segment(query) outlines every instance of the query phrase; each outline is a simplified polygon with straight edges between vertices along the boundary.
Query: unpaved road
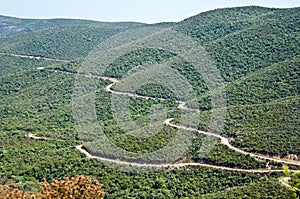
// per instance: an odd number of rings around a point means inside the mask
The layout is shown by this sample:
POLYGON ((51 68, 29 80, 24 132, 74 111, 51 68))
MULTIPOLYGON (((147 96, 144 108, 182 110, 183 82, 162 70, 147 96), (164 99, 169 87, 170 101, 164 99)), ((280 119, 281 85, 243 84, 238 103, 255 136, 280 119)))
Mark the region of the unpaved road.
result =
MULTIPOLYGON (((130 166, 128 165, 139 167, 152 167, 166 169, 179 169, 192 167, 193 168, 203 167, 215 169, 219 169, 227 171, 241 172, 250 173, 262 173, 279 172, 283 172, 283 170, 281 169, 245 169, 233 168, 221 166, 207 164, 199 163, 176 163, 162 164, 140 163, 125 161, 117 159, 111 159, 98 156, 94 156, 84 149, 83 150, 83 145, 77 145, 75 148, 80 152, 86 155, 87 158, 92 158, 99 159, 99 160, 111 163, 126 165, 130 166)), ((29 133, 25 136, 27 137, 40 140, 46 139, 53 139, 51 138, 34 136, 36 135, 29 133)), ((291 172, 297 172, 297 170, 288 170, 291 172)), ((280 182, 283 183, 283 181, 280 182)))
MULTIPOLYGON (((180 129, 182 129, 190 131, 196 131, 201 134, 205 134, 206 135, 215 137, 219 139, 220 139, 221 143, 222 144, 235 151, 246 155, 250 155, 252 157, 259 159, 267 160, 271 161, 278 162, 290 165, 300 166, 300 162, 299 161, 287 160, 280 159, 268 157, 263 155, 260 155, 244 151, 230 144, 229 139, 218 134, 210 132, 203 131, 193 128, 178 124, 175 124, 171 123, 174 119, 175 118, 170 118, 164 121, 165 125, 180 129)), ((113 82, 113 83, 107 86, 106 86, 105 90, 114 94, 120 94, 138 98, 151 99, 156 99, 151 97, 143 96, 136 94, 112 90, 112 86, 119 81, 115 78, 113 82)), ((194 110, 187 107, 186 108, 186 103, 182 101, 177 101, 179 105, 178 106, 179 109, 190 110, 194 110)))
MULTIPOLYGON (((198 163, 185 163, 163 164, 144 164, 124 161, 116 159, 110 159, 98 156, 94 156, 84 149, 83 150, 82 145, 77 145, 76 149, 85 154, 88 158, 94 158, 113 163, 120 164, 138 166, 149 167, 172 168, 197 167, 205 167, 225 170, 242 172, 255 173, 281 172, 283 170, 258 169, 242 169, 226 167, 206 164, 198 163)), ((189 127, 179 124, 175 124, 171 123, 175 118, 170 118, 163 122, 166 125, 172 127, 186 130, 191 131, 196 131, 199 133, 215 137, 220 139, 221 143, 227 146, 231 149, 237 152, 248 155, 255 158, 260 159, 283 163, 289 165, 300 166, 300 161, 285 160, 276 158, 272 158, 262 155, 260 155, 244 151, 238 148, 231 145, 228 139, 218 134, 210 132, 201 131, 197 129, 189 127)), ((105 80, 109 80, 113 83, 106 86, 105 90, 114 94, 118 94, 127 95, 132 97, 150 99, 154 99, 156 98, 146 96, 142 96, 137 94, 119 91, 115 91, 111 89, 114 84, 118 82, 118 79, 109 77, 101 76, 96 76, 88 74, 78 74, 88 77, 97 77, 105 80)), ((33 59, 40 59, 52 61, 66 62, 70 62, 69 60, 55 59, 44 57, 17 54, 0 52, 0 55, 4 55, 17 57, 21 57, 33 59)), ((178 109, 193 110, 200 112, 200 110, 191 109, 187 107, 185 102, 181 101, 177 101, 179 105, 178 109)), ((25 136, 35 139, 50 139, 48 138, 35 136, 35 135, 30 133, 25 136)), ((64 70, 60 72, 65 72, 64 70)))
MULTIPOLYGON (((93 158, 101 160, 107 162, 118 164, 135 166, 140 167, 152 167, 170 169, 177 169, 189 167, 204 167, 224 170, 229 171, 241 172, 252 173, 263 173, 278 172, 282 172, 282 170, 262 169, 245 169, 233 168, 221 166, 199 163, 184 163, 162 164, 153 164, 145 163, 145 164, 133 162, 125 161, 117 159, 111 159, 99 156, 94 156, 84 149, 82 145, 77 145, 76 149, 87 156, 87 158, 93 158)), ((231 149, 237 152, 248 155, 255 158, 264 160, 268 160, 276 162, 285 163, 283 164, 291 165, 300 166, 300 162, 296 161, 278 159, 252 153, 244 151, 238 148, 231 145, 228 139, 220 135, 215 133, 202 131, 197 129, 178 124, 171 123, 175 118, 169 118, 163 122, 164 124, 171 127, 191 131, 196 131, 199 133, 204 134, 208 136, 212 136, 220 139, 221 143, 227 146, 231 149)), ((105 80, 109 80, 114 82, 105 87, 105 90, 114 94, 125 95, 138 98, 150 99, 154 99, 156 98, 146 96, 142 96, 137 94, 119 91, 112 90, 113 85, 118 82, 118 79, 109 77, 98 76, 94 76, 89 74, 79 74, 89 77, 97 77, 105 80)), ((185 106, 185 102, 179 101, 178 108, 183 109, 190 109, 185 106)), ((27 136, 36 139, 46 139, 48 138, 39 137, 29 133, 27 136)), ((291 172, 295 172, 292 169, 291 172)))
POLYGON ((225 145, 229 148, 235 151, 246 155, 250 155, 252 157, 259 159, 269 160, 271 161, 278 162, 290 165, 300 166, 300 161, 286 160, 274 158, 269 157, 252 153, 244 151, 230 144, 228 138, 226 138, 218 134, 203 131, 177 124, 174 124, 170 122, 174 119, 172 118, 170 118, 165 121, 165 123, 168 127, 169 126, 176 128, 192 131, 196 131, 201 134, 205 134, 206 135, 215 137, 221 140, 221 144, 225 145))

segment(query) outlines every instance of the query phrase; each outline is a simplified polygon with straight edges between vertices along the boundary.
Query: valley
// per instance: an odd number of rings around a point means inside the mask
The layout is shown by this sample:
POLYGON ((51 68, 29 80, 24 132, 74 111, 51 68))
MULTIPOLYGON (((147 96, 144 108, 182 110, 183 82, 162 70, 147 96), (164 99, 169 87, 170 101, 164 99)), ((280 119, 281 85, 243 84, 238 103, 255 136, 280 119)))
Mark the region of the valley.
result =
MULTIPOLYGON (((0 26, 0 82, 0 183, 6 185, 13 183, 23 183, 24 190, 31 191, 35 189, 28 184, 42 182, 44 177, 48 181, 81 175, 90 176, 104 184, 105 198, 290 198, 290 190, 285 181, 280 180, 284 174, 283 166, 288 164, 291 177, 300 170, 299 91, 299 65, 300 43, 299 8, 279 9, 250 6, 246 7, 219 9, 202 13, 177 23, 145 24, 132 22, 110 23, 76 20, 50 20, 42 23, 38 20, 29 21, 1 16, 0 21, 20 27, 8 30, 0 26), (177 98, 173 91, 158 84, 146 84, 141 86, 135 92, 122 90, 122 79, 140 71, 166 62, 177 55, 166 50, 151 48, 138 48, 118 57, 103 71, 80 71, 95 48, 107 39, 127 31, 139 31, 142 26, 157 27, 168 27, 190 37, 201 45, 212 59, 224 82, 226 94, 226 106, 213 109, 211 95, 220 93, 223 88, 217 88, 210 90, 202 75, 189 63, 181 57, 170 66, 191 85, 196 97, 196 103, 177 98), (93 94, 96 122, 92 121, 90 128, 81 131, 74 116, 74 86, 80 77, 96 85, 93 94), (223 116, 215 113, 225 113, 221 131, 210 124, 212 117, 222 118, 223 116), (128 109, 117 109, 112 101, 118 97, 127 99, 119 105, 128 109), (153 118, 150 116, 157 110, 164 110, 163 114, 153 118), (170 153, 159 153, 167 147, 172 146, 170 153), (115 114, 124 114, 124 121, 119 121, 115 114), (110 146, 118 146, 119 151, 113 151, 110 146), (139 135, 136 127, 146 135, 139 135), (96 128, 101 129, 102 134, 97 134, 96 128), (151 154, 158 154, 153 160, 151 154)), ((139 77, 141 81, 146 78, 146 74, 139 77)), ((82 115, 91 115, 83 110, 82 115)))

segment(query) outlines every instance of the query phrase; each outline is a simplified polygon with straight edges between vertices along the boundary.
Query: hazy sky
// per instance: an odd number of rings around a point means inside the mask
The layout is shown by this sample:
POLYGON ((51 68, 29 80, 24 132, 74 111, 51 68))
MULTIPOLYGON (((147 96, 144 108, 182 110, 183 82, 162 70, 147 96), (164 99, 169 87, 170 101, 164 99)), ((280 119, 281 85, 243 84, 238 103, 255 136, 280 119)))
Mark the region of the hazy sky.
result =
POLYGON ((218 8, 251 5, 255 5, 271 7, 300 7, 300 0, 0 0, 0 15, 6 15, 27 18, 70 18, 91 19, 101 21, 133 21, 151 23, 166 21, 179 21, 201 12, 218 8))

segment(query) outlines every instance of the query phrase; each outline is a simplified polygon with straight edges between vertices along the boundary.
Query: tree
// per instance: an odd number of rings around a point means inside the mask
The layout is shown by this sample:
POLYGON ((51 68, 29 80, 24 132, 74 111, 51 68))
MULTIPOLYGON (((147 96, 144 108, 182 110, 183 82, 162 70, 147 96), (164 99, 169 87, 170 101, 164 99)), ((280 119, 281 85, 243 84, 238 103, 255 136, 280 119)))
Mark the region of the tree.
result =
POLYGON ((290 194, 291 198, 298 199, 300 198, 300 171, 299 171, 292 173, 288 170, 288 166, 284 165, 283 168, 283 172, 285 177, 289 177, 288 183, 291 187, 290 188, 290 194))
POLYGON ((36 199, 40 198, 44 199, 59 198, 57 199, 64 198, 69 198, 80 199, 84 198, 93 199, 103 199, 105 194, 102 189, 103 185, 98 182, 97 180, 93 180, 90 176, 78 176, 70 178, 66 178, 63 180, 55 180, 51 183, 49 183, 44 179, 44 183, 40 184, 40 192, 31 192, 29 193, 23 190, 20 190, 20 186, 13 184, 9 186, 4 185, 0 186, 0 199, 5 198, 17 198, 30 199, 34 198, 36 199))

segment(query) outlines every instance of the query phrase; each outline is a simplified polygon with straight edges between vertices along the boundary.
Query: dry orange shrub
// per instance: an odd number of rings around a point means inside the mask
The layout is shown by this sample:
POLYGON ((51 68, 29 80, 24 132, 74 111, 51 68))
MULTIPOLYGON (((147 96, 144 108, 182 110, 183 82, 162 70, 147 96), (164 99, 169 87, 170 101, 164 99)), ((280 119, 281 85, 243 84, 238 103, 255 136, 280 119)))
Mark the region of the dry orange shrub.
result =
POLYGON ((29 193, 19 189, 19 186, 13 184, 9 186, 1 185, 0 188, 0 199, 13 199, 17 198, 28 199, 67 199, 71 198, 76 199, 104 199, 104 192, 102 189, 103 185, 98 182, 97 180, 93 180, 90 176, 77 176, 70 179, 68 178, 59 181, 55 180, 51 183, 48 183, 45 179, 43 184, 40 184, 40 192, 31 192, 29 193))

